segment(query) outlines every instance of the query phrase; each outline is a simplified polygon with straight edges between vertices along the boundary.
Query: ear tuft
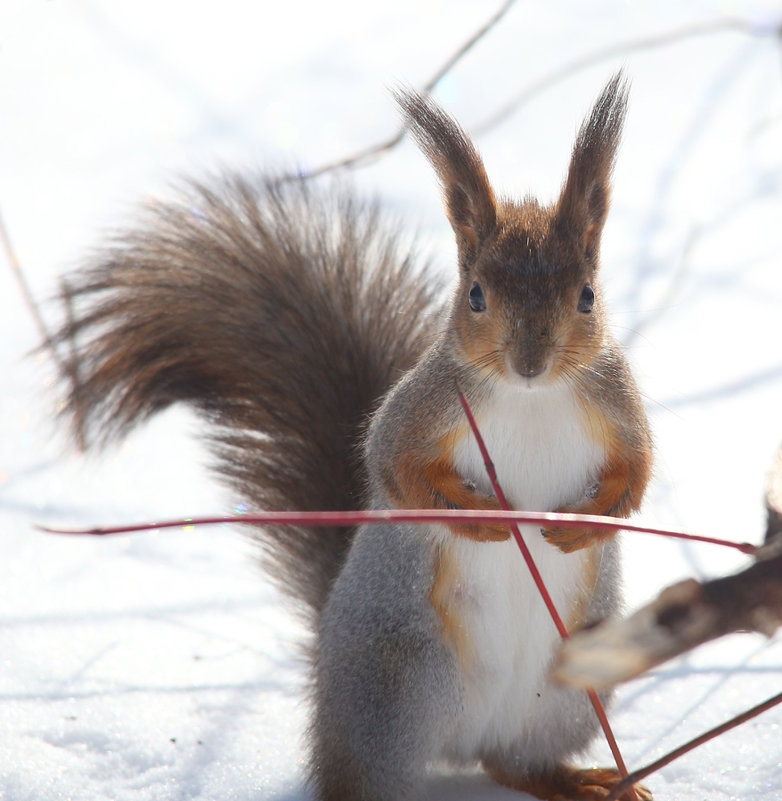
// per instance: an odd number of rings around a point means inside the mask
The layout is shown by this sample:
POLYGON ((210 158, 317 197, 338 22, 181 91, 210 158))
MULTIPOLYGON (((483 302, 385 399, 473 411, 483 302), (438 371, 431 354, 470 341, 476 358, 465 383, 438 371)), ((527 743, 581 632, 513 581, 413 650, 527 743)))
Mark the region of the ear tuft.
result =
POLYGON ((611 177, 626 114, 628 93, 628 83, 620 70, 607 83, 580 129, 575 142, 566 181, 558 202, 556 212, 557 226, 575 233, 582 245, 587 258, 596 263, 601 235, 610 203, 611 177))
POLYGON ((463 268, 472 260, 480 246, 493 231, 496 223, 496 202, 481 159, 471 141, 461 127, 440 107, 430 98, 412 90, 396 90, 394 96, 417 143, 434 168, 443 189, 446 212, 457 239, 460 263, 463 268))

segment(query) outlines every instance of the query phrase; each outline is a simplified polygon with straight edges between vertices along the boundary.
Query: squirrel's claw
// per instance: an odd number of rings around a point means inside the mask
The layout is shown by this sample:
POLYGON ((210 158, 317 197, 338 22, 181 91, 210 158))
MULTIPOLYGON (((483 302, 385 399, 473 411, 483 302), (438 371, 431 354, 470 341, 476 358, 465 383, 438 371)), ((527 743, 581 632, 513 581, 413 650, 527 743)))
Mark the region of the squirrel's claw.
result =
MULTIPOLYGON (((623 779, 615 769, 605 768, 590 768, 592 769, 575 770, 570 773, 569 778, 571 784, 565 795, 553 796, 551 801, 601 801, 606 798, 614 787, 623 779)), ((638 801, 653 801, 652 793, 644 785, 637 784, 633 786, 638 801)), ((622 801, 629 800, 631 797, 629 792, 622 795, 622 801)))
MULTIPOLYGON (((516 777, 502 770, 486 766, 490 774, 499 784, 528 793, 544 801, 603 801, 623 778, 615 768, 601 768, 577 769, 563 766, 550 775, 535 777, 516 777)), ((634 787, 638 801, 653 801, 652 793, 643 785, 637 783, 634 787)), ((630 795, 626 793, 622 797, 622 801, 629 801, 630 795)))

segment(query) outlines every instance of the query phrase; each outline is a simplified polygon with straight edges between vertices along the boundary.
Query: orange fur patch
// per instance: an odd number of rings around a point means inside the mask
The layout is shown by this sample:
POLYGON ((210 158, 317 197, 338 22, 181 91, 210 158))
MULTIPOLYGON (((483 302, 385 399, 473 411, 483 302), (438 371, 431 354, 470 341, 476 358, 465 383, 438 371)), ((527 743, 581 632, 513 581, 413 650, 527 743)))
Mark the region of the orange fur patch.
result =
MULTIPOLYGON (((400 460, 395 477, 398 493, 394 499, 399 508, 419 508, 485 510, 499 510, 500 506, 496 498, 473 490, 456 471, 453 464, 453 449, 456 441, 467 434, 467 424, 448 434, 437 443, 438 457, 425 463, 409 456, 400 460)), ((503 541, 511 537, 508 527, 502 524, 491 525, 481 524, 454 524, 447 527, 456 535, 483 542, 503 541)))
MULTIPOLYGON (((548 775, 529 777, 517 777, 500 768, 485 765, 488 772, 497 783, 515 790, 526 792, 544 801, 601 801, 613 787, 617 785, 622 778, 615 769, 607 768, 578 769, 562 766, 548 775)), ((637 784, 635 788, 639 801, 652 801, 652 794, 645 786, 637 784)), ((621 798, 629 800, 629 795, 625 794, 621 798)))
MULTIPOLYGON (((473 367, 479 375, 486 377, 499 374, 504 375, 506 371, 503 347, 503 343, 506 337, 500 310, 495 307, 489 287, 484 287, 489 307, 486 312, 479 314, 472 313, 468 310, 461 314, 455 315, 454 325, 458 333, 458 339, 462 353, 467 364, 473 367)), ((462 301, 466 308, 468 302, 467 288, 459 287, 464 296, 462 301)))
POLYGON ((566 624, 568 631, 572 633, 580 629, 586 623, 588 608, 594 594, 597 583, 600 559, 598 548, 591 548, 587 554, 583 570, 583 584, 573 606, 570 610, 566 624))
MULTIPOLYGON (((605 462, 598 480, 596 493, 578 505, 560 508, 558 512, 567 513, 604 515, 625 518, 639 507, 650 475, 651 455, 647 450, 633 447, 621 439, 614 423, 603 410, 591 404, 583 413, 584 427, 593 439, 604 447, 606 453, 605 462)), ((565 552, 572 552, 609 539, 615 535, 614 531, 593 529, 560 529, 554 528, 544 531, 547 540, 565 552)))
POLYGON ((447 547, 440 545, 435 558, 434 577, 429 597, 429 601, 443 624, 444 641, 452 648, 463 671, 467 671, 474 659, 475 653, 469 630, 459 614, 458 599, 462 577, 456 560, 447 547))

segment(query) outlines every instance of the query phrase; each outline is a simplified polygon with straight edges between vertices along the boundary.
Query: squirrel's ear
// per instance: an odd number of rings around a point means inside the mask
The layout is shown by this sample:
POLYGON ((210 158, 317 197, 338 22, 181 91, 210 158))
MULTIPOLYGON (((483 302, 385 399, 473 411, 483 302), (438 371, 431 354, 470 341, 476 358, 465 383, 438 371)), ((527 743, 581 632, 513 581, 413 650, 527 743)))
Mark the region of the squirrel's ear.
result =
POLYGON ((431 99, 414 91, 400 90, 393 93, 405 115, 407 123, 420 148, 432 164, 443 188, 446 212, 457 239, 460 264, 463 270, 474 256, 480 246, 493 231, 496 223, 496 202, 481 159, 472 143, 460 126, 431 99))
POLYGON ((626 113, 628 89, 623 73, 619 70, 606 85, 587 118, 583 123, 576 138, 566 181, 556 207, 556 223, 560 230, 574 234, 580 241, 589 261, 596 261, 599 249, 600 237, 609 207, 611 175, 626 113))

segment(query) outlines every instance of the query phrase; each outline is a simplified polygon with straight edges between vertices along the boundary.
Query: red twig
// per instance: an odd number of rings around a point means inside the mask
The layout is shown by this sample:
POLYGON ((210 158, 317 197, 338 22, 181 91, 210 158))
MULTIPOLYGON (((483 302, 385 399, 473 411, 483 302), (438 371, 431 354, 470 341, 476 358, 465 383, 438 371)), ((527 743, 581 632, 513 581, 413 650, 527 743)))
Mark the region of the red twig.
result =
POLYGON ((757 716, 782 702, 782 692, 748 710, 696 737, 657 760, 637 770, 623 778, 621 782, 615 786, 604 801, 616 801, 628 788, 692 750, 757 716))
MULTIPOLYGON (((560 635, 564 639, 569 638, 569 633, 559 614, 535 563, 530 551, 519 530, 518 525, 515 521, 510 524, 511 530, 534 581, 560 635)), ((462 392, 458 390, 459 399, 477 442, 487 473, 499 503, 504 511, 511 511, 511 508, 498 481, 495 468, 487 449, 468 401, 462 392)))
POLYGON ((513 523, 576 528, 587 525, 592 528, 608 530, 619 530, 677 538, 729 547, 748 555, 754 555, 758 546, 667 529, 646 526, 604 516, 495 510, 473 510, 396 509, 390 510, 334 511, 301 512, 297 511, 268 511, 238 516, 211 516, 128 524, 117 526, 99 526, 88 528, 67 528, 39 525, 38 529, 48 533, 102 536, 158 529, 220 524, 267 525, 292 525, 312 527, 352 526, 393 522, 416 523, 513 523))
MULTIPOLYGON (((528 547, 522 536, 517 523, 513 522, 510 526, 511 530, 534 581, 562 639, 568 639, 570 635, 550 595, 528 547)), ((470 406, 464 394, 458 389, 458 396, 478 445, 488 475, 499 503, 503 510, 510 511, 510 506, 499 483, 494 466, 470 406)), ((602 702, 594 689, 588 689, 587 693, 597 716, 621 776, 628 777, 628 771, 609 722, 602 702)), ((638 801, 634 787, 635 781, 625 788, 633 801, 638 801)))

